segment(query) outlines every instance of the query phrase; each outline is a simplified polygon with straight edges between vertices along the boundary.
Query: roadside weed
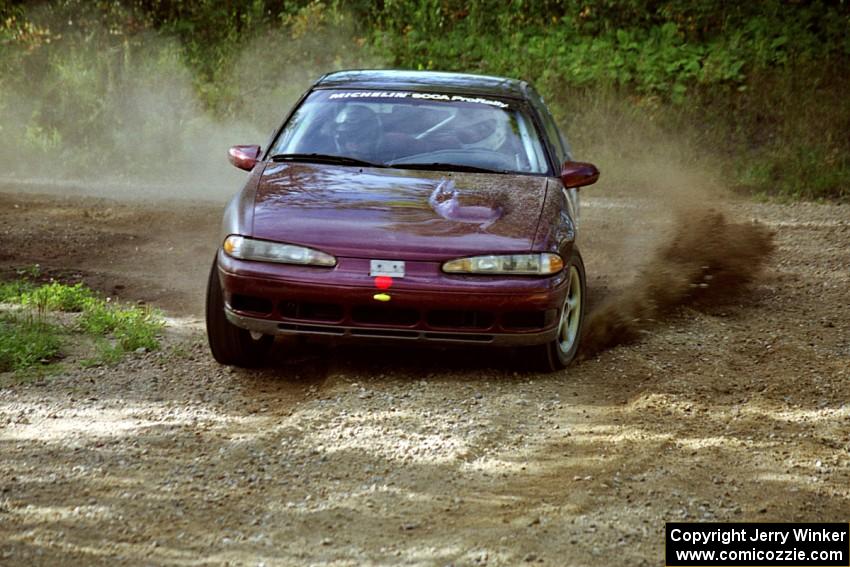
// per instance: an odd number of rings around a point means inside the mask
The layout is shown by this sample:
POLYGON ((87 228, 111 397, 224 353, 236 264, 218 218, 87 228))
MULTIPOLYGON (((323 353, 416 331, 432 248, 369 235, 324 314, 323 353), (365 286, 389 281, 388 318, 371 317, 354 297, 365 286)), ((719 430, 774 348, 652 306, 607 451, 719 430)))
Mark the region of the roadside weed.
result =
POLYGON ((151 309, 133 306, 127 307, 119 306, 113 303, 96 299, 87 302, 79 320, 80 329, 91 335, 100 336, 111 334, 125 352, 142 348, 153 350, 159 346, 157 335, 162 330, 164 323, 159 315, 151 309))
POLYGON ((81 283, 71 286, 57 282, 51 282, 21 294, 21 303, 26 306, 30 306, 41 312, 47 311, 82 312, 95 298, 93 292, 81 283))
POLYGON ((32 291, 34 288, 33 284, 25 280, 15 280, 17 281, 4 282, 0 282, 0 303, 20 303, 21 297, 25 294, 32 291))
POLYGON ((0 320, 0 372, 23 370, 31 366, 48 363, 55 359, 60 352, 61 342, 59 328, 39 320, 19 315, 15 316, 3 316, 0 320))
POLYGON ((92 290, 80 283, 71 285, 55 282, 39 285, 25 279, 0 283, 0 302, 11 305, 0 312, 0 372, 18 372, 42 365, 49 365, 62 355, 62 347, 81 342, 75 336, 94 338, 94 356, 82 359, 81 364, 87 366, 117 363, 124 354, 139 349, 154 350, 160 347, 159 336, 165 323, 158 311, 145 307, 123 305, 100 297, 92 290), (58 316, 58 312, 73 313, 70 324, 67 316, 58 316), (56 319, 63 320, 63 324, 53 324, 56 319))

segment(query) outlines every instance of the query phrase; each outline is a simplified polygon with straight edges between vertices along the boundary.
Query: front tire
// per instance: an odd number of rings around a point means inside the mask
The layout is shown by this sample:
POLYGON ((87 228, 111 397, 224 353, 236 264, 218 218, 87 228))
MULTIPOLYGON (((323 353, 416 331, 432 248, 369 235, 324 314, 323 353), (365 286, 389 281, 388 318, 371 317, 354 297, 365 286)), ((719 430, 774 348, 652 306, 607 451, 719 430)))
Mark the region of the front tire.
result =
POLYGON ((553 372, 563 370, 575 359, 579 348, 584 318, 586 290, 585 268, 578 250, 574 249, 571 257, 565 267, 568 280, 568 289, 560 313, 558 332, 556 339, 538 348, 538 360, 544 372, 553 372))
POLYGON ((209 275, 206 299, 206 327, 208 340, 211 351, 216 361, 222 364, 243 367, 256 367, 261 363, 273 344, 273 336, 263 335, 255 339, 249 331, 235 326, 226 319, 223 294, 216 261, 214 261, 209 275))

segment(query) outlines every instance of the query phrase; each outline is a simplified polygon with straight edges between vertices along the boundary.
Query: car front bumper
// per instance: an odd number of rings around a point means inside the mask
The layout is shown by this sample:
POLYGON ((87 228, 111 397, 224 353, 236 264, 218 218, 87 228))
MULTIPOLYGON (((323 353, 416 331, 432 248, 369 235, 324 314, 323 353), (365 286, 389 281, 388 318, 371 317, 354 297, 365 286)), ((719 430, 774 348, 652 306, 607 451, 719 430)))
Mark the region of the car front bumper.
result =
POLYGON ((515 333, 467 332, 454 332, 374 326, 369 327, 303 323, 279 322, 271 320, 240 315, 228 308, 225 312, 228 320, 237 327, 267 335, 311 335, 329 337, 336 339, 395 340, 426 341, 424 342, 484 344, 498 346, 512 346, 542 344, 554 340, 558 333, 557 328, 537 332, 515 333))
POLYGON ((341 339, 391 339, 428 342, 484 344, 507 346, 539 344, 554 341, 567 284, 563 274, 543 278, 446 275, 437 262, 407 262, 406 278, 395 279, 388 290, 375 288, 374 278, 368 276, 369 259, 341 258, 334 269, 240 261, 220 253, 218 266, 225 298, 225 313, 231 323, 243 329, 269 335, 317 335, 341 339), (374 296, 383 293, 391 298, 386 302, 377 301, 374 296))

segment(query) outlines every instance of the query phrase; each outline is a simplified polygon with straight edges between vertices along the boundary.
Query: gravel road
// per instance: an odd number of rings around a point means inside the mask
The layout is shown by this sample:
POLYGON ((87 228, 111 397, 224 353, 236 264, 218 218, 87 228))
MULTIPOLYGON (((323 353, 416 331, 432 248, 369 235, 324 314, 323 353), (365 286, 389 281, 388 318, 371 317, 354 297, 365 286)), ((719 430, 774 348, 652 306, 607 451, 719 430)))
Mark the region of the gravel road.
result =
MULTIPOLYGON (((777 249, 760 276, 745 289, 712 305, 678 307, 632 342, 604 350, 557 375, 530 374, 515 351, 419 349, 403 346, 340 346, 282 341, 265 367, 254 372, 222 368, 210 358, 201 329, 203 287, 218 228, 219 205, 135 204, 89 198, 28 195, 0 186, 0 271, 36 263, 48 274, 82 281, 121 299, 154 303, 173 316, 162 351, 132 355, 117 366, 83 369, 71 365, 61 374, 34 381, 6 380, 0 388, 0 564, 5 565, 605 565, 660 565, 665 521, 847 521, 850 516, 850 218, 847 206, 735 203, 727 208, 736 220, 756 219, 775 232, 777 249)), ((590 195, 584 200, 583 245, 591 297, 615 297, 664 230, 639 237, 634 226, 663 220, 642 218, 640 201, 590 195)))

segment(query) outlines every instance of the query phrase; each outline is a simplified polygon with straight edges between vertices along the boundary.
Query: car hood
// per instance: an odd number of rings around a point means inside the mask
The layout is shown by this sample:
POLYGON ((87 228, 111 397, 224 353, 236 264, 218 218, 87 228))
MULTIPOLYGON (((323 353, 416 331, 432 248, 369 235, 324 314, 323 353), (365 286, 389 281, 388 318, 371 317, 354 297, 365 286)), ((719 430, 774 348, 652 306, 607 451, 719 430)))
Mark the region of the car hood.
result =
POLYGON ((360 168, 288 163, 268 165, 258 181, 255 197, 252 234, 255 238, 294 243, 316 248, 338 256, 384 259, 436 260, 468 255, 531 250, 546 191, 547 179, 539 176, 421 171, 374 168, 360 168))

